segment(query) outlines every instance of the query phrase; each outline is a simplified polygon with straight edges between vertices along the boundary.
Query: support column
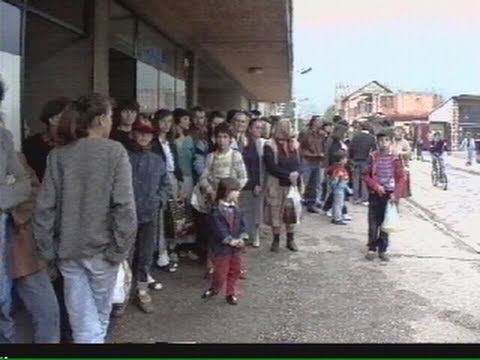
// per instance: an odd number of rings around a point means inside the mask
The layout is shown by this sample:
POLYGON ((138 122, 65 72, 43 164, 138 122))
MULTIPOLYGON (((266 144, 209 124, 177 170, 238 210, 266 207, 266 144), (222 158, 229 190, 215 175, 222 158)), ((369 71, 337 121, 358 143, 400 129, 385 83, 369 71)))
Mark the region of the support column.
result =
POLYGON ((93 91, 106 95, 109 95, 109 29, 110 1, 104 0, 95 0, 94 11, 94 30, 93 59, 94 57, 93 66, 93 91))

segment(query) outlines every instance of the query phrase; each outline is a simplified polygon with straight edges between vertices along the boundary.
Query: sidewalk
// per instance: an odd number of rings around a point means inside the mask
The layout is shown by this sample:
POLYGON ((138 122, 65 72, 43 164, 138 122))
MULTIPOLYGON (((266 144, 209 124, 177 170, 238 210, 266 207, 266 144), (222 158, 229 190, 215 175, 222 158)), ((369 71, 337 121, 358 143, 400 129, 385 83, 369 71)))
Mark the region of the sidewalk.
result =
POLYGON ((356 343, 477 342, 480 328, 480 311, 475 300, 480 297, 480 288, 471 285, 477 281, 479 256, 437 229, 406 203, 401 207, 401 216, 406 229, 391 238, 391 263, 369 262, 364 259, 367 227, 366 206, 349 206, 354 220, 349 226, 335 226, 324 216, 307 214, 297 233, 300 252, 292 253, 285 249, 285 240, 283 236, 281 252, 275 255, 269 251, 270 237, 263 238, 261 249, 249 248, 245 258, 249 278, 241 283, 242 291, 239 306, 229 306, 221 296, 206 301, 199 298, 210 282, 203 279, 203 268, 193 263, 182 263, 176 274, 155 273, 166 287, 152 296, 157 312, 149 315, 143 314, 133 305, 129 307, 125 316, 116 323, 110 336, 110 342, 177 342, 242 343, 283 342, 356 343))

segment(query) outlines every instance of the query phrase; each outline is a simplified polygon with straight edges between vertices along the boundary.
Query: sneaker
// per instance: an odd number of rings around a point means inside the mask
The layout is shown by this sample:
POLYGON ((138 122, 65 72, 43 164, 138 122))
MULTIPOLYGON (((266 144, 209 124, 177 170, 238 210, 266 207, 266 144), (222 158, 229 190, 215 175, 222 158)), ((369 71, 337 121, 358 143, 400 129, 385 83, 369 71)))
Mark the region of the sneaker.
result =
POLYGON ((385 262, 391 261, 390 260, 390 259, 387 253, 383 252, 382 252, 378 254, 380 255, 379 256, 380 260, 384 261, 385 262))
POLYGON ((169 254, 170 260, 172 263, 177 264, 179 260, 178 254, 174 252, 173 252, 169 254))
POLYGON ((202 295, 202 298, 210 298, 216 295, 217 295, 217 293, 214 289, 210 288, 211 289, 207 289, 202 295))
POLYGON ((140 309, 146 313, 152 313, 154 310, 151 297, 148 293, 138 293, 136 297, 136 301, 137 305, 140 309))
POLYGON ((260 240, 258 236, 254 239, 254 240, 252 244, 252 247, 257 248, 261 247, 260 246, 260 240))
POLYGON ((369 202, 367 201, 365 201, 360 203, 364 206, 369 206, 369 202))
POLYGON ((331 222, 332 224, 339 225, 348 225, 347 223, 342 220, 333 220, 332 218, 331 222))
POLYGON ((331 210, 327 210, 329 211, 325 211, 327 212, 325 213, 327 217, 331 217, 330 218, 332 217, 332 213, 331 210))
POLYGON ((318 214, 319 212, 319 210, 317 208, 313 207, 308 207, 307 210, 309 213, 318 214))
POLYGON ((376 253, 377 252, 372 251, 368 251, 365 257, 368 261, 373 261, 375 257, 376 253))
POLYGON ((117 303, 112 305, 112 309, 111 314, 112 317, 119 318, 123 316, 125 312, 128 305, 128 303, 126 302, 124 303, 117 303))
POLYGON ((352 218, 349 214, 345 214, 342 216, 342 220, 345 221, 351 221, 352 219, 352 218))
POLYGON ((157 261, 157 266, 163 271, 169 273, 173 273, 177 271, 177 266, 173 265, 175 264, 171 262, 166 265, 160 265, 157 261))
POLYGON ((228 295, 226 298, 227 303, 231 305, 236 305, 238 304, 238 300, 237 297, 236 297, 232 295, 228 295))

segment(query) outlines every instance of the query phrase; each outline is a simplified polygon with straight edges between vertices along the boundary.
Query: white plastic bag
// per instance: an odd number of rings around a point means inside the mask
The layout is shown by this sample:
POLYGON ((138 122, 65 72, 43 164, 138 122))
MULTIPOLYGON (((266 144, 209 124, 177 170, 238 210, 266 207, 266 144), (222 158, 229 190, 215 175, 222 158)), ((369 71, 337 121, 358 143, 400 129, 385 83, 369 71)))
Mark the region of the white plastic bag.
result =
POLYGON ((301 219, 302 205, 302 198, 299 191, 297 186, 290 186, 289 191, 287 195, 287 203, 286 207, 292 206, 292 209, 285 209, 284 218, 284 222, 287 224, 299 224, 301 219), (293 213, 294 210, 294 215, 293 213))
POLYGON ((381 230, 384 232, 389 234, 401 231, 398 211, 397 204, 391 201, 390 200, 387 204, 385 211, 385 215, 384 220, 381 226, 381 230))
POLYGON ((119 266, 115 285, 112 299, 112 303, 117 304, 121 304, 128 300, 131 288, 132 278, 132 273, 127 261, 125 259, 119 266))

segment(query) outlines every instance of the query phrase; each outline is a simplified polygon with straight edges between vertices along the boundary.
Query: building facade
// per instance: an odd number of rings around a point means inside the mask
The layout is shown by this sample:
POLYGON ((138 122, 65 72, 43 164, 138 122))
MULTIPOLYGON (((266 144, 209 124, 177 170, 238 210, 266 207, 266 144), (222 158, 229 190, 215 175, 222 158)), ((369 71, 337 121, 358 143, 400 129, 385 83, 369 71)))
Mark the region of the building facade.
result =
POLYGON ((474 95, 460 95, 453 97, 446 101, 429 114, 428 120, 432 131, 446 129, 448 129, 444 135, 451 144, 452 150, 456 151, 467 132, 471 132, 475 139, 480 139, 480 96, 474 95))
POLYGON ((271 103, 289 102, 291 95, 292 65, 292 0, 240 0, 236 1, 210 0, 0 0, 0 76, 7 85, 7 97, 1 109, 7 126, 14 134, 16 146, 20 149, 21 141, 27 134, 43 130, 38 117, 44 103, 60 95, 74 98, 94 91, 109 95, 117 100, 137 98, 143 112, 152 112, 160 108, 190 107, 196 105, 219 110, 257 108, 260 102, 268 105, 261 105, 270 111, 271 103))
POLYGON ((398 121, 402 123, 427 118, 428 114, 438 106, 441 102, 441 97, 436 94, 420 92, 395 92, 376 81, 373 81, 368 84, 360 88, 342 99, 339 103, 340 108, 338 110, 339 114, 346 120, 350 122, 356 121, 372 117, 377 113, 383 113, 386 117, 394 122, 398 121))

